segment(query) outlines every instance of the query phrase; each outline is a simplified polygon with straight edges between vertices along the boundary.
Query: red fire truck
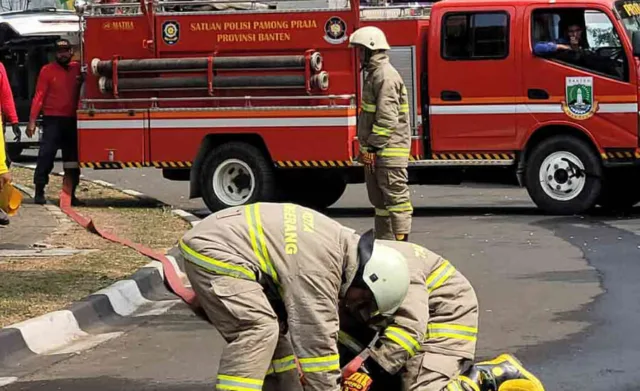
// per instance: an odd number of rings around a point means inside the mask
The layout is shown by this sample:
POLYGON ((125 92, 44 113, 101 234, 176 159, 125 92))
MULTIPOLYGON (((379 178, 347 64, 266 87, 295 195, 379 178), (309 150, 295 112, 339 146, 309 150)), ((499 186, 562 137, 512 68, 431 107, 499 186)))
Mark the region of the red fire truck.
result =
POLYGON ((409 168, 411 184, 455 184, 464 181, 507 182, 526 187, 533 201, 546 212, 563 214, 582 213, 595 206, 630 206, 640 200, 640 189, 634 188, 640 160, 638 116, 640 1, 586 0, 445 0, 431 4, 362 5, 356 0, 305 0, 274 2, 141 0, 137 3, 87 4, 80 0, 75 4, 82 22, 82 60, 87 73, 78 116, 80 163, 83 168, 114 169, 151 166, 162 169, 166 179, 190 181, 190 197, 202 197, 211 210, 262 200, 287 200, 317 207, 329 206, 341 196, 347 183, 363 182, 363 169, 356 161, 358 150, 356 134, 361 78, 356 52, 348 47, 348 35, 362 25, 376 25, 385 31, 391 44, 390 59, 403 77, 411 98, 410 111, 413 139, 409 168))

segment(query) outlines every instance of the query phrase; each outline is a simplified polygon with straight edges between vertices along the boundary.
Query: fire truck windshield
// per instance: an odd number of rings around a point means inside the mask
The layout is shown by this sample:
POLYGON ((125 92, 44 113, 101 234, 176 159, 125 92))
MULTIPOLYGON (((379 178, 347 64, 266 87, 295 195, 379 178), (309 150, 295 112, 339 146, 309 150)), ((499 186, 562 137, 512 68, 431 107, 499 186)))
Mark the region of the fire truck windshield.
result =
POLYGON ((630 40, 632 39, 632 36, 635 31, 640 31, 640 1, 634 1, 624 0, 616 2, 615 7, 616 10, 619 15, 624 26, 627 34, 630 40))

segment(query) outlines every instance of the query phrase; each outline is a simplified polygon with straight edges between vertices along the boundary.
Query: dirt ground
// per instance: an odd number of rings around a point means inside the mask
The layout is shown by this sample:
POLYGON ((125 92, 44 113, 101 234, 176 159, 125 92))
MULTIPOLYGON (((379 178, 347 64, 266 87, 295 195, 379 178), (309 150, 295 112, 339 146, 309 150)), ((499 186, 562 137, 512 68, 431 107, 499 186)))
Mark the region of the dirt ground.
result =
MULTIPOLYGON (((0 258, 0 327, 56 310, 130 275, 151 260, 131 249, 106 240, 73 223, 69 228, 53 234, 44 242, 54 248, 78 249, 91 251, 66 257, 0 258)), ((141 243, 162 253, 171 248, 188 228, 189 224, 173 214, 167 207, 139 199, 116 190, 88 182, 82 181, 75 194, 87 205, 75 209, 84 216, 92 218, 97 226, 137 243, 141 243)), ((31 187, 33 173, 31 169, 12 167, 13 182, 31 187)), ((63 179, 52 174, 47 191, 47 198, 57 203, 63 179)))

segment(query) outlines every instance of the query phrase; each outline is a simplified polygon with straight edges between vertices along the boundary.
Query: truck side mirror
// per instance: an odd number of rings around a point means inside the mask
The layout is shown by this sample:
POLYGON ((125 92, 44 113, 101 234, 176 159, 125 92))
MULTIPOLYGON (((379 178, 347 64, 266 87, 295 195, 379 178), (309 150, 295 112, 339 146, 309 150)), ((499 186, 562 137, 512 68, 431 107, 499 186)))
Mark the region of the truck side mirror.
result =
POLYGON ((637 57, 640 57, 640 31, 634 31, 632 35, 632 39, 633 55, 637 57))

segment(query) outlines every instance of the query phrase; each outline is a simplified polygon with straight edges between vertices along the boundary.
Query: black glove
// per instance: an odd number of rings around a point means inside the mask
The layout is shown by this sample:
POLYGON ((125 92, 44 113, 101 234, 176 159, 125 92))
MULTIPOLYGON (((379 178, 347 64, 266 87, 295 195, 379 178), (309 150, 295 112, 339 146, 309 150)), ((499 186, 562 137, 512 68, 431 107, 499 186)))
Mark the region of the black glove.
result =
POLYGON ((19 142, 21 138, 22 132, 18 124, 17 123, 12 125, 12 129, 15 136, 14 141, 19 142))

